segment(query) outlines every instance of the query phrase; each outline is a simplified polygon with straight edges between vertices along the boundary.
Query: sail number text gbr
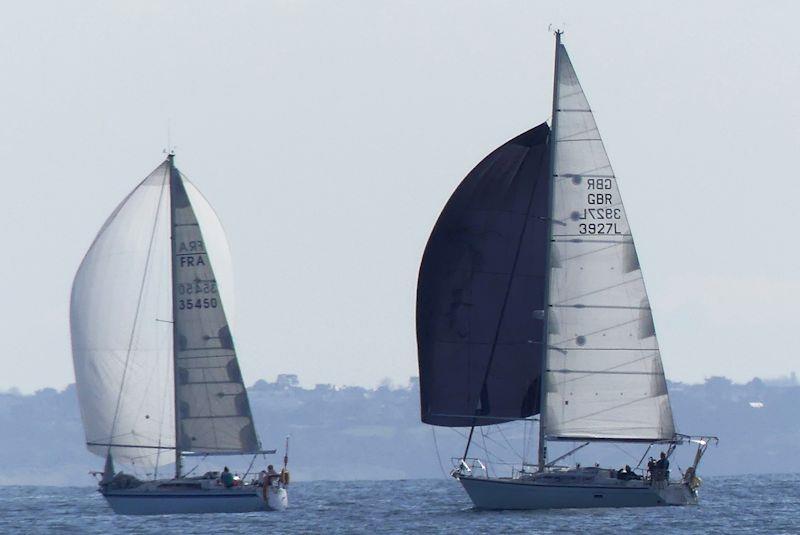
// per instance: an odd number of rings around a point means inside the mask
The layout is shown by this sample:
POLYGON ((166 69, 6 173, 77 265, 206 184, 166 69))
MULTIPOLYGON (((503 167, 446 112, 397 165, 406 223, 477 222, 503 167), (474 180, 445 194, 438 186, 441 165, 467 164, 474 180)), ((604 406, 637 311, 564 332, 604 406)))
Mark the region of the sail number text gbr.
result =
MULTIPOLYGON (((608 178, 585 178, 587 191, 586 196, 586 206, 580 211, 573 212, 572 219, 578 222, 578 232, 582 235, 609 235, 622 234, 618 228, 617 221, 622 219, 622 211, 614 197, 612 179, 608 178)), ((573 183, 581 184, 580 177, 573 177, 573 183)))

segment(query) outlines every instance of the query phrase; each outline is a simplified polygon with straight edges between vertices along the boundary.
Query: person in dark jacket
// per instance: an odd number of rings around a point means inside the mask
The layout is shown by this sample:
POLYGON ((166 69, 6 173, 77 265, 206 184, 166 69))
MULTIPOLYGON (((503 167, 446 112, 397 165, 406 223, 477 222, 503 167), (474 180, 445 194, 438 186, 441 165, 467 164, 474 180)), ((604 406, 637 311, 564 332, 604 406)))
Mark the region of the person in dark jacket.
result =
POLYGON ((225 466, 220 476, 220 481, 226 488, 230 488, 234 486, 234 477, 227 466, 225 466))
POLYGON ((668 479, 669 471, 668 473, 669 466, 669 462, 665 453, 662 451, 660 455, 660 459, 655 462, 653 474, 654 479, 659 480, 663 480, 668 479))

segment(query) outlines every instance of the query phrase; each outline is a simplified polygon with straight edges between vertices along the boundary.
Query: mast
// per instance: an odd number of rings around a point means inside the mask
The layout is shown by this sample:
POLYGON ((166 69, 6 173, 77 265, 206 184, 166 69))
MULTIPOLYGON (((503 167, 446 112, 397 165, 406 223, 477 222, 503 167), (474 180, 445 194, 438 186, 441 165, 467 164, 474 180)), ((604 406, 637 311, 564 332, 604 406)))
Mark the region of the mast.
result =
POLYGON ((547 210, 547 220, 549 224, 544 283, 544 305, 540 385, 539 418, 538 471, 543 472, 547 463, 546 424, 546 383, 549 329, 549 303, 553 223, 553 204, 555 176, 555 159, 558 95, 559 48, 561 44, 562 30, 555 30, 555 48, 553 94, 549 150, 549 167, 548 178, 551 182, 549 192, 547 210))
POLYGON ((171 152, 167 158, 169 162, 170 199, 171 259, 170 257, 171 272, 172 306, 173 348, 173 376, 174 382, 173 386, 174 408, 175 430, 175 479, 181 478, 182 465, 180 444, 180 427, 179 406, 177 392, 178 383, 177 350, 177 346, 179 338, 175 313, 177 307, 176 302, 177 298, 175 290, 176 271, 175 258, 176 253, 175 232, 175 210, 176 210, 174 193, 175 181, 181 179, 174 164, 174 153, 171 152))

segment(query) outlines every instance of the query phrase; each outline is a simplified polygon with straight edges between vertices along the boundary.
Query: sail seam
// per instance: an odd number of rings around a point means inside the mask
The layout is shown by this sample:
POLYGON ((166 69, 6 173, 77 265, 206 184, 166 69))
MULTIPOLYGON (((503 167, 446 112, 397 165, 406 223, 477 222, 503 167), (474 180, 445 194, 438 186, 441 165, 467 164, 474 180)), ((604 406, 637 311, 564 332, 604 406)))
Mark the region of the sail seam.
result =
POLYGON ((658 351, 658 348, 646 347, 645 348, 639 347, 629 347, 631 348, 619 347, 606 348, 598 347, 563 347, 552 345, 548 348, 565 353, 571 351, 658 351))
MULTIPOLYGON (((571 301, 576 299, 580 299, 616 288, 626 285, 631 284, 637 281, 641 280, 641 276, 633 279, 629 280, 592 291, 583 293, 573 297, 569 297, 562 300, 557 304, 562 304, 568 301, 571 301)), ((556 306, 556 304, 552 304, 549 306, 556 306)))
POLYGON ((592 305, 578 304, 572 305, 554 304, 549 305, 554 308, 564 308, 587 309, 610 309, 633 310, 651 310, 651 307, 642 307, 615 305, 592 305))
MULTIPOLYGON (((647 354, 643 356, 636 359, 625 362, 605 369, 604 371, 611 371, 630 366, 635 364, 658 356, 659 352, 656 350, 655 352, 647 354)), ((582 379, 581 377, 577 377, 569 379, 563 379, 561 384, 573 383, 582 379)), ((660 374, 663 375, 663 370, 660 374)))
MULTIPOLYGON (((609 412, 615 411, 622 407, 628 406, 662 396, 667 394, 643 394, 643 397, 639 397, 630 401, 623 403, 601 410, 567 419, 562 420, 562 426, 567 423, 597 416, 609 412)), ((652 427, 625 427, 622 429, 647 429, 652 427)))
POLYGON ((553 373, 572 374, 570 373, 593 375, 599 374, 612 375, 640 375, 661 376, 665 375, 663 373, 655 372, 614 371, 585 370, 565 369, 548 369, 547 372, 553 373))

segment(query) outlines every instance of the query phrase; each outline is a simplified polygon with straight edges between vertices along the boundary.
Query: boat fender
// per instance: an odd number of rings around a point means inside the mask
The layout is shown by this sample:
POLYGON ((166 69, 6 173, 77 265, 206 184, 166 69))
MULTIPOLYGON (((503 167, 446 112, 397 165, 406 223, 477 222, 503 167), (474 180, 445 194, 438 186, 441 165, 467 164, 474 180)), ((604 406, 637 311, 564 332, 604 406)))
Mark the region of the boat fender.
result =
POLYGON ((281 483, 285 485, 289 484, 290 480, 290 475, 288 470, 284 469, 282 469, 279 478, 280 483, 281 483))

